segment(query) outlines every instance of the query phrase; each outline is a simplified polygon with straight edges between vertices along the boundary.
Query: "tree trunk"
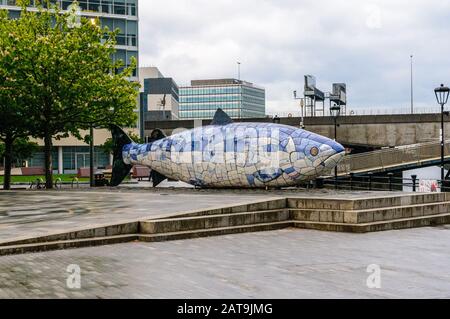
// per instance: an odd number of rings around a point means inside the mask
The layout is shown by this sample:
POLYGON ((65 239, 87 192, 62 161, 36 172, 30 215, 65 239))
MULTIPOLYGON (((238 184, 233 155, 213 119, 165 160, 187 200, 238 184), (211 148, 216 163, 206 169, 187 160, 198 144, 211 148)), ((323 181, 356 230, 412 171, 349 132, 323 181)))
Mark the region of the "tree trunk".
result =
POLYGON ((52 139, 51 134, 47 133, 44 138, 45 146, 44 145, 45 166, 46 190, 47 189, 52 189, 53 187, 53 177, 52 156, 52 139))
POLYGON ((13 149, 13 144, 14 140, 11 138, 6 137, 5 142, 5 157, 4 180, 3 189, 6 190, 10 190, 11 188, 11 171, 12 167, 13 149))

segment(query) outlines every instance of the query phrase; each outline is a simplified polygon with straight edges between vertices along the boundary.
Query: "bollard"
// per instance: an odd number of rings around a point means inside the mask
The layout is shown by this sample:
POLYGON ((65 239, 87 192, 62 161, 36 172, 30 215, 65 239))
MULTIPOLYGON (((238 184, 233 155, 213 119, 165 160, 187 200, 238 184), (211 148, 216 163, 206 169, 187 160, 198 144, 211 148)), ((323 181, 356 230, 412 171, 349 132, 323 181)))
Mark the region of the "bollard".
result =
POLYGON ((389 181, 389 191, 393 191, 393 178, 394 174, 392 173, 388 173, 389 181))
POLYGON ((371 172, 367 174, 369 175, 369 191, 372 191, 373 173, 371 172))
POLYGON ((317 178, 316 181, 316 188, 319 189, 323 189, 324 187, 324 179, 322 178, 317 178))
POLYGON ((412 175, 411 178, 412 178, 413 186, 413 192, 417 192, 417 177, 419 176, 415 175, 412 175))

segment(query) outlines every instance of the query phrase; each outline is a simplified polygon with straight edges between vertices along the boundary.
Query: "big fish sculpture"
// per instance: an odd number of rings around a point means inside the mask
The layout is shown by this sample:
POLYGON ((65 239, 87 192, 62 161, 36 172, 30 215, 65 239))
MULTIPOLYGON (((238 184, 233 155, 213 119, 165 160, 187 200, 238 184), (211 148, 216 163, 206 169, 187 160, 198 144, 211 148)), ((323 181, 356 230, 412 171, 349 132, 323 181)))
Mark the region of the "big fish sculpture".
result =
POLYGON ((156 186, 168 178, 185 182, 197 187, 212 188, 262 188, 271 187, 278 188, 295 186, 317 178, 331 172, 345 155, 345 150, 343 146, 332 140, 310 132, 290 126, 268 123, 233 123, 226 113, 219 109, 211 125, 181 132, 166 138, 161 131, 156 130, 149 144, 136 144, 117 126, 111 127, 115 147, 113 171, 111 186, 118 186, 129 173, 133 165, 148 166, 152 171, 153 186, 156 186))

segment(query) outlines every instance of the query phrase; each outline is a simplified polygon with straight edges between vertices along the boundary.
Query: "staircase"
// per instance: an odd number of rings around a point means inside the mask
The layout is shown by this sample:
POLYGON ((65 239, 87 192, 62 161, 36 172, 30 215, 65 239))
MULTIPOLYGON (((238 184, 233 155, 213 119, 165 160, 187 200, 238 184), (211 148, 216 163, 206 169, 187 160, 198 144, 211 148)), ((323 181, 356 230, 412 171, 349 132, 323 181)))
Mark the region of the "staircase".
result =
POLYGON ((450 224, 450 194, 440 193, 431 194, 413 195, 393 197, 359 199, 352 201, 323 201, 319 203, 309 199, 292 199, 288 201, 291 217, 296 227, 300 228, 327 231, 362 233, 421 227, 450 224))
POLYGON ((0 256, 62 249, 97 246, 137 241, 156 242, 251 232, 267 231, 293 227, 326 231, 361 233, 450 224, 450 194, 443 193, 425 194, 400 194, 399 195, 375 196, 354 199, 332 198, 289 198, 285 199, 275 198, 261 202, 186 213, 161 219, 135 221, 117 225, 102 226, 90 229, 81 229, 65 233, 33 238, 26 238, 0 243, 0 256))

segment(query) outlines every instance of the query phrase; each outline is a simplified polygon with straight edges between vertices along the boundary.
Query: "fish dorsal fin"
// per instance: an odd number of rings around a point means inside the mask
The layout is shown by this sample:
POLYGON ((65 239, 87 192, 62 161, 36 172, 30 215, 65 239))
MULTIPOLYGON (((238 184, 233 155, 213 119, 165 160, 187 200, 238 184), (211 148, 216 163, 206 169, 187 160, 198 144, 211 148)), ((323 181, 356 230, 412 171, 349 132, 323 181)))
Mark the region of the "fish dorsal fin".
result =
POLYGON ((154 142, 162 139, 166 137, 166 136, 163 132, 163 131, 159 129, 156 129, 152 131, 151 135, 148 140, 147 142, 149 143, 153 143, 154 142))
POLYGON ((215 114, 214 118, 211 124, 212 125, 225 125, 232 124, 233 122, 233 120, 229 117, 227 113, 226 113, 221 109, 219 108, 215 114))

